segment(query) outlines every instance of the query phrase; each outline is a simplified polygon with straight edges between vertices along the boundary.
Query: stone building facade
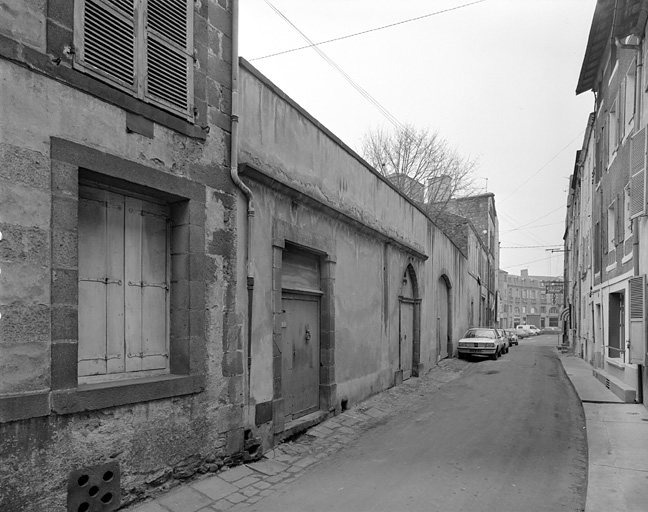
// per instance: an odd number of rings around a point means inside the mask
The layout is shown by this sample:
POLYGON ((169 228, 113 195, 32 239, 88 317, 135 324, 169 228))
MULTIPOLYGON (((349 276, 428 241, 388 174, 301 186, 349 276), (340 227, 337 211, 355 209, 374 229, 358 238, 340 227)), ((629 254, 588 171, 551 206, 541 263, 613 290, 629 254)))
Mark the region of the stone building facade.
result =
POLYGON ((233 23, 232 3, 227 0, 175 1, 169 11, 150 1, 125 2, 44 0, 35 2, 2 2, 0 21, 0 269, 0 510, 65 510, 70 499, 94 499, 111 506, 120 487, 122 504, 140 498, 155 489, 216 465, 243 451, 243 359, 235 291, 236 188, 229 173, 233 23), (105 467, 102 491, 92 498, 81 486, 97 467, 105 467), (79 488, 69 496, 68 481, 79 488))
POLYGON ((565 273, 569 286, 568 303, 572 312, 571 342, 582 356, 594 365, 594 373, 627 401, 642 400, 648 388, 645 297, 646 293, 645 276, 648 270, 645 242, 648 232, 646 216, 646 75, 644 67, 646 55, 646 22, 648 18, 648 3, 640 0, 629 0, 625 2, 599 2, 596 7, 575 93, 594 92, 595 110, 586 122, 587 133, 577 159, 569 190, 565 237, 566 260, 565 273))
POLYGON ((479 258, 480 270, 480 285, 484 287, 480 302, 480 316, 482 325, 495 325, 499 316, 498 309, 498 299, 497 295, 499 274, 499 222, 495 205, 495 197, 492 192, 478 195, 459 198, 449 200, 445 207, 447 212, 469 219, 476 230, 477 234, 486 250, 479 258))

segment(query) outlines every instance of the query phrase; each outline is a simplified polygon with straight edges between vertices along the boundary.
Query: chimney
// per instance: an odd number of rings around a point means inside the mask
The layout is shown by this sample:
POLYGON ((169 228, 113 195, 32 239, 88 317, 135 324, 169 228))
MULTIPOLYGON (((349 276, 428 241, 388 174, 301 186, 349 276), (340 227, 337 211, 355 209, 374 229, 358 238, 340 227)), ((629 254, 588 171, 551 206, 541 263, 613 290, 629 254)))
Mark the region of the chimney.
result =
POLYGON ((521 277, 526 278, 528 278, 528 269, 525 269, 521 270, 521 277))
POLYGON ((442 175, 437 177, 429 178, 427 186, 427 203, 440 203, 448 201, 451 197, 452 193, 452 178, 448 175, 442 175))

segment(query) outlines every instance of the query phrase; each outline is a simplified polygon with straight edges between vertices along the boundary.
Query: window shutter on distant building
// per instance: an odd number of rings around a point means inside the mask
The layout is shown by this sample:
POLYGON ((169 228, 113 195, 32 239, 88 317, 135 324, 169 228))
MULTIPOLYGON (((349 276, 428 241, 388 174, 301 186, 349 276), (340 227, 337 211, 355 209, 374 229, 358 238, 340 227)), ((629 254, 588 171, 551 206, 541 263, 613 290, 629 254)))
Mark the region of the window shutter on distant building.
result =
POLYGON ((632 137, 630 163, 631 171, 630 188, 631 202, 630 211, 631 219, 644 214, 646 201, 645 196, 645 159, 646 137, 646 131, 644 127, 632 137))
POLYGON ((617 223, 616 230, 616 239, 617 245, 623 243, 625 234, 624 227, 624 212, 625 208, 623 202, 624 196, 617 194, 616 199, 616 219, 617 223))

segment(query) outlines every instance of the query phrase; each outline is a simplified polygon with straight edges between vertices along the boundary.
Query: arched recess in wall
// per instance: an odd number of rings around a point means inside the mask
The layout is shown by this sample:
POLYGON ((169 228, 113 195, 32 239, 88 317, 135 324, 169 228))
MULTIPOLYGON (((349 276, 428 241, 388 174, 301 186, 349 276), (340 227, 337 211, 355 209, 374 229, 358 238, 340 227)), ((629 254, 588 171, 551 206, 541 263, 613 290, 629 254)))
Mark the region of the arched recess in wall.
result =
POLYGON ((437 283, 436 312, 436 323, 437 327, 436 332, 437 361, 445 357, 451 357, 454 355, 453 334, 452 290, 452 283, 446 272, 443 272, 439 278, 437 283))
POLYGON ((418 377, 422 371, 420 355, 420 301, 418 278, 412 265, 408 264, 403 274, 399 294, 399 369, 402 373, 403 381, 413 376, 418 377))

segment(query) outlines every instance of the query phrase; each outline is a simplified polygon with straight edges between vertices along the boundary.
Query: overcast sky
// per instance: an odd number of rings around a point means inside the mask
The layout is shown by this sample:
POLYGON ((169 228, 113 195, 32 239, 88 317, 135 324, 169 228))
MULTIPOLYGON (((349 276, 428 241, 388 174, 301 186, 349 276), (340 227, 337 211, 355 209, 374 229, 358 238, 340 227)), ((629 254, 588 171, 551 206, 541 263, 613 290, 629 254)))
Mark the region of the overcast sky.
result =
POLYGON ((268 1, 310 39, 317 43, 399 23, 395 26, 321 45, 320 49, 399 122, 435 130, 463 155, 480 158, 477 182, 494 194, 500 224, 501 268, 517 275, 526 267, 532 275, 561 275, 563 254, 547 252, 549 246, 562 246, 568 179, 573 170, 576 151, 581 148, 588 115, 593 109, 594 96, 591 92, 575 96, 575 92, 596 0, 405 0, 399 2, 378 0, 241 0, 240 5, 240 53, 301 106, 358 153, 362 135, 371 128, 392 126, 385 116, 346 81, 344 77, 311 48, 263 58, 271 54, 301 47, 308 43, 268 5, 268 1))

